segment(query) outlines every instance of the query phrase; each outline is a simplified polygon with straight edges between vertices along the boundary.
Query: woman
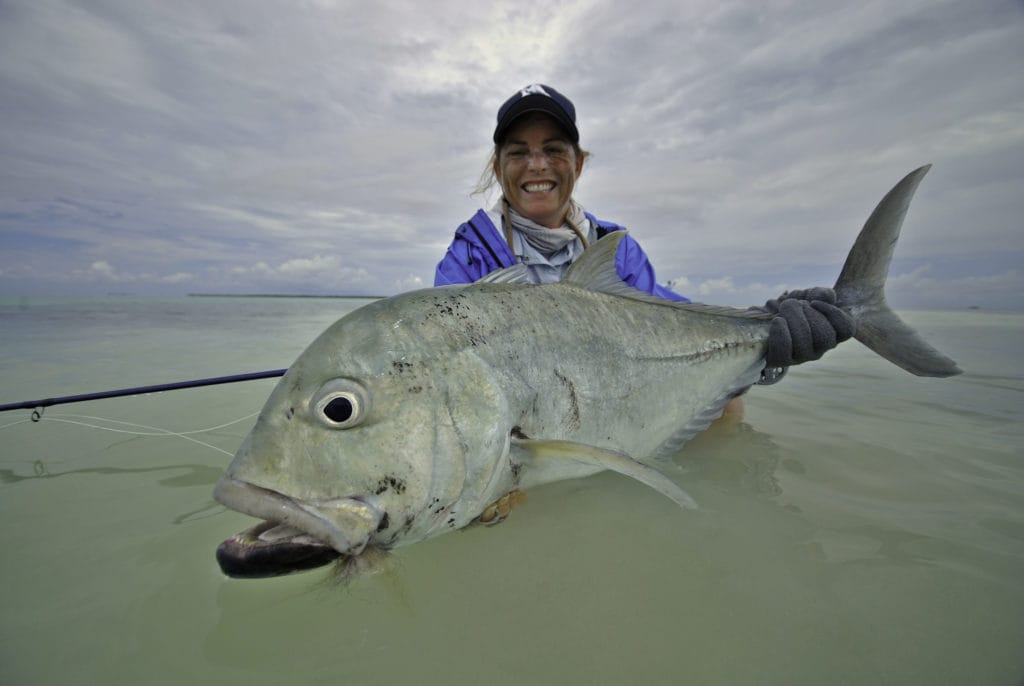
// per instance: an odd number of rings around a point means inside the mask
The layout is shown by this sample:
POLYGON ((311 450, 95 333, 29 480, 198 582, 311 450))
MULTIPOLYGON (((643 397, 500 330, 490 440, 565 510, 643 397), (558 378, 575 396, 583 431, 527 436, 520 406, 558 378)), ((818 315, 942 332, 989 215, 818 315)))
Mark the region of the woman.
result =
MULTIPOLYGON (((572 193, 588 154, 580 147, 574 104, 552 87, 536 83, 513 94, 499 109, 493 139, 495 147, 481 190, 496 182, 501 186, 502 196, 490 211, 481 210, 460 227, 435 273, 435 286, 470 283, 495 270, 520 263, 526 266, 533 283, 557 282, 588 245, 610 231, 625 230, 619 225, 597 219, 573 200, 572 193)), ((778 381, 787 366, 818 359, 829 349, 853 335, 853 319, 835 306, 835 296, 831 289, 817 288, 786 293, 766 303, 764 311, 775 314, 770 329, 763 383, 778 381)), ((657 284, 653 267, 641 247, 628 235, 621 240, 616 257, 616 269, 625 282, 643 291, 668 299, 689 302, 685 297, 657 284)))
MULTIPOLYGON (((589 244, 611 231, 624 230, 620 225, 596 219, 573 200, 572 193, 588 154, 580 147, 573 103, 551 87, 537 84, 523 88, 500 107, 493 139, 496 146, 481 191, 497 181, 503 194, 491 211, 481 210, 457 230, 454 240, 436 270, 435 286, 472 282, 497 269, 521 263, 527 266, 531 280, 538 284, 558 281, 589 244)), ((628 234, 619 245, 615 266, 622 278, 633 287, 668 299, 682 301, 689 300, 657 284, 653 267, 639 245, 628 234)))

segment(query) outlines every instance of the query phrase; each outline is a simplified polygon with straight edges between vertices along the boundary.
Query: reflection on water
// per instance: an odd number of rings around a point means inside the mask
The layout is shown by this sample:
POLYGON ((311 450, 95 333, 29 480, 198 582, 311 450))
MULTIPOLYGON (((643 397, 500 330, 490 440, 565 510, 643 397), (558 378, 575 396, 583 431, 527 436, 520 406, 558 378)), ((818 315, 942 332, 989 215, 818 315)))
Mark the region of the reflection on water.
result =
MULTIPOLYGON (((782 461, 780 448, 772 440, 770 434, 759 431, 745 421, 726 419, 718 421, 705 433, 697 436, 686 445, 677 457, 677 462, 682 465, 699 480, 713 483, 724 492, 769 495, 780 495, 782 488, 775 474, 782 461)), ((786 468, 796 471, 801 469, 799 460, 791 459, 786 461, 786 468)))
POLYGON ((819 539, 808 543, 809 547, 825 562, 836 564, 933 564, 933 559, 924 555, 914 553, 907 549, 935 539, 915 533, 879 526, 863 525, 823 532, 819 539))
POLYGON ((51 472, 41 460, 35 460, 32 466, 33 473, 29 475, 18 475, 11 469, 0 469, 0 483, 13 484, 22 481, 36 479, 49 479, 72 475, 94 474, 99 475, 144 474, 174 471, 176 475, 154 480, 155 484, 171 488, 204 485, 213 486, 223 473, 223 469, 199 464, 175 464, 163 466, 141 467, 95 467, 51 472))

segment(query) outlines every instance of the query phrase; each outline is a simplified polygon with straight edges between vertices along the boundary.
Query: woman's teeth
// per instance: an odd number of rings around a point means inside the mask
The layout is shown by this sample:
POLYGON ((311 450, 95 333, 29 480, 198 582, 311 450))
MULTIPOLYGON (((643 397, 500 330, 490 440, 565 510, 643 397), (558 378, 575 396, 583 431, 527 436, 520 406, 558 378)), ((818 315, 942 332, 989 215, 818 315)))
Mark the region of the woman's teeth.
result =
POLYGON ((551 182, 538 182, 536 183, 528 183, 523 186, 525 191, 530 192, 542 192, 552 190, 555 184, 551 182))

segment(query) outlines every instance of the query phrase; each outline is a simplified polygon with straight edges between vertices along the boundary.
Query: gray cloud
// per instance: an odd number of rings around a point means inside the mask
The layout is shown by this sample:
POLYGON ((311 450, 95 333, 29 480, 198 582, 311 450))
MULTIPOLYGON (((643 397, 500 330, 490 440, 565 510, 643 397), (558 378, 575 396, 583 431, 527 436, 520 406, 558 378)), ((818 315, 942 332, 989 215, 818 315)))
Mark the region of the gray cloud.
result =
POLYGON ((512 90, 535 81, 552 83, 576 101, 584 143, 593 153, 577 197, 597 215, 629 225, 666 280, 707 301, 751 303, 775 294, 775 289, 830 282, 854 235, 881 195, 905 173, 925 162, 935 163, 912 208, 893 270, 892 300, 907 306, 1024 306, 1021 284, 1024 159, 1024 12, 1019 2, 804 2, 759 6, 735 2, 644 2, 642 10, 609 2, 574 2, 535 7, 515 3, 187 2, 18 0, 0 4, 0 293, 129 290, 133 292, 255 291, 389 293, 426 284, 455 227, 488 199, 468 196, 487 157, 494 112, 512 90))

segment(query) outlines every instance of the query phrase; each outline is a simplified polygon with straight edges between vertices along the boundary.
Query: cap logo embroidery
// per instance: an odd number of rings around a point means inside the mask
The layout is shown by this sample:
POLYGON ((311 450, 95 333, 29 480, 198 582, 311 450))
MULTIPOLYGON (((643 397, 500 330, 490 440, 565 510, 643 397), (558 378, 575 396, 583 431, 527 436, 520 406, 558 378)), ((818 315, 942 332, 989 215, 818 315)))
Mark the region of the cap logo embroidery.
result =
POLYGON ((544 89, 541 84, 534 84, 529 86, 528 86, 520 91, 521 97, 525 97, 532 94, 538 94, 546 96, 551 97, 544 89))

